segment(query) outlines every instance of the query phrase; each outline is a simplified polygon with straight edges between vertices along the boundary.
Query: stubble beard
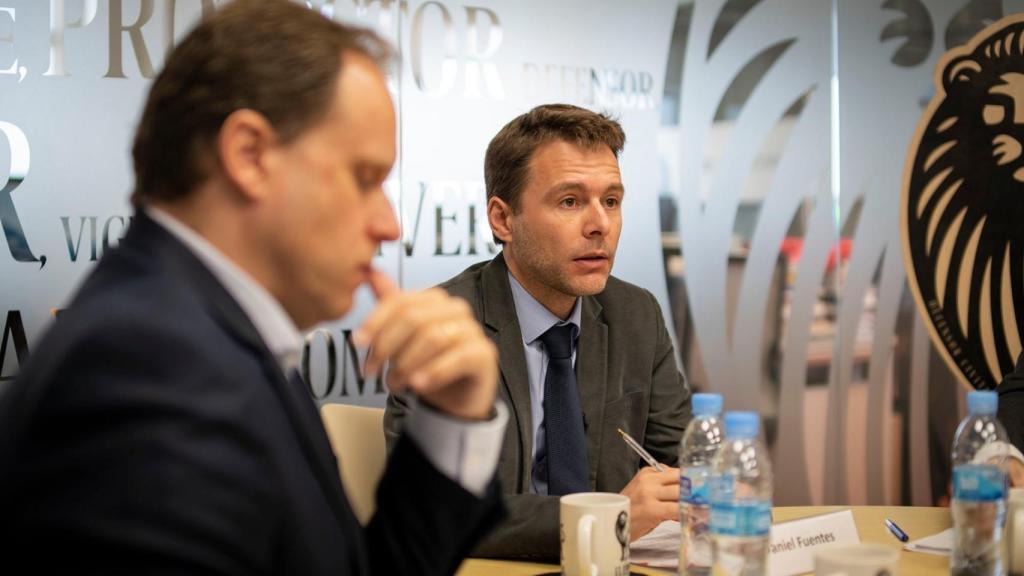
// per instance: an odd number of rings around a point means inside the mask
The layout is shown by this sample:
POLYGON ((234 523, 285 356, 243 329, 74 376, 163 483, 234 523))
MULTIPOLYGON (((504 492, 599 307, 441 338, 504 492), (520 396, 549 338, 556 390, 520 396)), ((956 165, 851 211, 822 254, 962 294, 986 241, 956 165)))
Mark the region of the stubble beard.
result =
POLYGON ((607 274, 599 281, 588 278, 576 278, 566 269, 571 263, 570 259, 562 262, 545 247, 544 243, 536 241, 535 237, 527 230, 522 230, 525 234, 520 234, 512 251, 516 262, 523 275, 546 290, 572 297, 588 296, 602 292, 607 282, 607 274))

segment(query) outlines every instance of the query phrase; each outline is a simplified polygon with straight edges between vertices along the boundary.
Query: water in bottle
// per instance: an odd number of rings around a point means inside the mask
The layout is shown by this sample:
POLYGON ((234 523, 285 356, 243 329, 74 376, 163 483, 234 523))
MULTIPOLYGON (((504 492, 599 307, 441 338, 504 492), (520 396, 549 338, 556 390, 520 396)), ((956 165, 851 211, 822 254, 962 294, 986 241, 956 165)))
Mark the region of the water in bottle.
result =
POLYGON ((723 438, 723 428, 720 416, 722 407, 722 395, 697 393, 692 396, 692 408, 694 416, 685 430, 679 447, 681 540, 680 544, 679 573, 683 575, 707 575, 710 571, 712 560, 712 546, 709 523, 710 512, 707 481, 711 471, 711 465, 723 438))
POLYGON ((996 392, 986 391, 968 392, 968 416, 959 424, 954 438, 952 451, 953 483, 952 513, 954 528, 954 546, 950 561, 952 575, 995 576, 1005 574, 1002 539, 1006 507, 1007 477, 997 463, 990 460, 986 453, 994 453, 992 443, 997 442, 1008 443, 1007 433, 996 417, 998 398, 996 392))
POLYGON ((766 448, 759 439, 759 416, 752 412, 730 412, 725 415, 725 439, 715 457, 709 484, 709 495, 711 510, 711 528, 713 543, 713 573, 717 576, 763 576, 767 574, 771 519, 772 490, 772 474, 766 448))

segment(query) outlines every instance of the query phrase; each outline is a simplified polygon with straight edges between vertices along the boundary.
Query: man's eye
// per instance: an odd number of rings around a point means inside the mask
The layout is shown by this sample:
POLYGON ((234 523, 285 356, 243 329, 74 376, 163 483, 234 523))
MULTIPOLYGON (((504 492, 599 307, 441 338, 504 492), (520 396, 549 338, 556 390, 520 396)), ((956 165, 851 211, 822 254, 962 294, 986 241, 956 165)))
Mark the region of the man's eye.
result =
POLYGON ((577 202, 575 198, 568 197, 562 200, 560 204, 564 207, 571 208, 576 206, 577 202))
POLYGON ((605 203, 608 208, 617 208, 620 204, 620 199, 613 197, 605 199, 605 203))
POLYGON ((355 173, 355 183, 362 192, 371 192, 377 189, 382 183, 382 179, 379 173, 375 170, 367 168, 368 169, 357 170, 355 173))

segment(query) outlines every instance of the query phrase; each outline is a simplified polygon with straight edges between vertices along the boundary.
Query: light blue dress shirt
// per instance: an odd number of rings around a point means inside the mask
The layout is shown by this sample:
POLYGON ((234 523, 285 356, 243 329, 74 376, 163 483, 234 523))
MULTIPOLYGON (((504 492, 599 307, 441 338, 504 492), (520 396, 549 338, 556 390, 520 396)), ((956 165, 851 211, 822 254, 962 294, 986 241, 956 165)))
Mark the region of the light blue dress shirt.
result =
MULTIPOLYGON (((543 401, 544 397, 544 384, 548 362, 548 356, 539 337, 554 325, 572 324, 573 328, 572 361, 575 367, 576 353, 576 346, 581 324, 581 299, 578 297, 568 319, 563 321, 552 313, 528 293, 509 271, 508 275, 519 325, 522 334, 531 399, 531 416, 533 428, 533 462, 537 461, 538 456, 546 454, 545 426, 543 401)), ((531 476, 532 493, 547 495, 548 491, 547 478, 538 478, 534 472, 531 476)))

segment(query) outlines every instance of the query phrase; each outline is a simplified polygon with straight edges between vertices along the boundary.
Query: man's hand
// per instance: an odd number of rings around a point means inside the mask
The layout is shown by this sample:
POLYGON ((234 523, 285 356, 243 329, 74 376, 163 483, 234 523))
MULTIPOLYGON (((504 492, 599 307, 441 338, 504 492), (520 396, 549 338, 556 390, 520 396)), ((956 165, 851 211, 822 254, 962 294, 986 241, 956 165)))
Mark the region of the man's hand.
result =
POLYGON ((620 493, 630 498, 630 542, 634 541, 652 530, 665 520, 679 520, 679 469, 662 465, 663 471, 658 473, 653 467, 643 467, 620 493))
POLYGON ((356 346, 370 346, 370 351, 364 369, 368 377, 378 374, 387 360, 390 364, 385 382, 391 392, 410 390, 429 405, 452 416, 470 420, 488 419, 492 411, 497 384, 497 352, 474 318, 467 303, 436 288, 420 292, 404 293, 381 271, 372 271, 369 283, 380 304, 352 337, 356 346))
POLYGON ((1010 482, 1010 486, 1015 488, 1024 487, 1024 463, 1015 458, 1007 458, 1003 466, 1003 467, 1007 474, 1010 482))

